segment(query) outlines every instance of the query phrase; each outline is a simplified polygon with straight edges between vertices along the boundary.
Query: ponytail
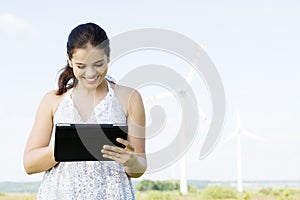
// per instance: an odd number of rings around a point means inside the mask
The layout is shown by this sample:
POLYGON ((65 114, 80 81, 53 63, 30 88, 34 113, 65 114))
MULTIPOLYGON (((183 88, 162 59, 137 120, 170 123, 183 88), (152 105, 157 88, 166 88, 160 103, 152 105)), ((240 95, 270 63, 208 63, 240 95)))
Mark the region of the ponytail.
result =
POLYGON ((56 93, 57 95, 61 95, 67 91, 69 89, 75 86, 76 82, 77 82, 73 72, 73 70, 68 64, 63 68, 58 80, 58 89, 56 93))

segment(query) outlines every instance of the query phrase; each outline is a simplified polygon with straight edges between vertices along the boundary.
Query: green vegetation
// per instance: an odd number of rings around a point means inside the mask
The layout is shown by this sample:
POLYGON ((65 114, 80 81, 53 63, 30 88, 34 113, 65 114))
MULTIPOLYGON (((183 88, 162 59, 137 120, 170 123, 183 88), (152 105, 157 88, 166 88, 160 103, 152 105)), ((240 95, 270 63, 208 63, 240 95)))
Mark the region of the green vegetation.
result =
POLYGON ((179 192, 175 192, 167 191, 163 192, 159 191, 149 191, 147 192, 136 192, 136 199, 140 200, 176 200, 180 196, 179 192))
POLYGON ((213 185, 204 187, 203 189, 199 189, 193 185, 189 185, 189 193, 186 195, 182 195, 179 191, 180 186, 178 181, 158 181, 144 180, 136 184, 135 188, 136 192, 136 198, 139 200, 300 200, 300 190, 290 189, 281 189, 263 188, 257 191, 244 191, 243 193, 239 193, 233 188, 221 186, 213 185))
POLYGON ((246 191, 242 193, 236 193, 233 189, 225 187, 215 186, 210 186, 202 190, 199 190, 191 192, 186 195, 182 195, 179 191, 159 191, 155 190, 144 192, 137 191, 136 196, 137 200, 300 200, 300 190, 283 189, 273 190, 271 191, 276 191, 276 195, 272 192, 268 194, 263 194, 257 191, 246 191))
POLYGON ((153 190, 162 191, 166 191, 179 190, 179 183, 178 181, 172 182, 174 181, 156 181, 146 180, 142 180, 142 181, 138 183, 136 187, 135 186, 136 191, 149 191, 153 190))
POLYGON ((1 200, 35 200, 36 198, 36 194, 21 194, 23 193, 17 194, 2 194, 1 192, 0 199, 1 200))
POLYGON ((217 186, 209 186, 203 190, 201 195, 202 199, 220 199, 224 198, 236 199, 237 197, 237 193, 233 188, 217 186))
MULTIPOLYGON (((137 200, 300 200, 300 189, 292 189, 286 188, 278 189, 266 188, 262 188, 258 190, 251 190, 240 193, 236 192, 235 188, 228 187, 216 185, 210 185, 200 189, 194 185, 189 185, 188 189, 189 193, 185 195, 181 194, 179 190, 179 181, 159 181, 143 180, 135 185, 135 194, 137 200)), ((26 193, 19 192, 13 193, 7 193, 0 190, 0 200, 32 200, 36 199, 36 192, 30 193, 32 192, 26 193)), ((7 185, 14 186, 19 186, 13 190, 24 190, 25 186, 10 184, 7 185)), ((5 188, 8 190, 9 188, 5 188)))
POLYGON ((259 190, 258 193, 265 195, 271 195, 272 193, 272 188, 263 188, 259 190))
POLYGON ((271 196, 276 197, 276 200, 300 200, 300 190, 285 188, 287 189, 277 189, 267 188, 263 188, 258 191, 258 195, 271 196))

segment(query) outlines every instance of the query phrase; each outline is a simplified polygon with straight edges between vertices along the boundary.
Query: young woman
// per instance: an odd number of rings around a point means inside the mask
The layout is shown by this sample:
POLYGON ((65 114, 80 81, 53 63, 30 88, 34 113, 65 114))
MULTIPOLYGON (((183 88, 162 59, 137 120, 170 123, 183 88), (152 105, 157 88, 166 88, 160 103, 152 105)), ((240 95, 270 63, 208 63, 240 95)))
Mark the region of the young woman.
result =
POLYGON ((130 177, 140 177, 145 171, 147 166, 145 152, 145 114, 141 96, 136 90, 115 84, 107 74, 110 50, 108 37, 103 29, 94 23, 87 23, 78 26, 72 30, 68 38, 67 47, 67 65, 60 75, 58 82, 58 90, 48 92, 42 100, 37 111, 35 121, 24 152, 24 168, 28 174, 43 172, 45 173, 38 192, 37 199, 115 199, 119 200, 128 199, 135 199, 130 177), (56 123, 128 123, 128 140, 117 138, 118 142, 124 144, 125 148, 114 146, 105 145, 98 152, 113 161, 55 162, 54 151, 53 145, 54 137, 54 127, 56 123))

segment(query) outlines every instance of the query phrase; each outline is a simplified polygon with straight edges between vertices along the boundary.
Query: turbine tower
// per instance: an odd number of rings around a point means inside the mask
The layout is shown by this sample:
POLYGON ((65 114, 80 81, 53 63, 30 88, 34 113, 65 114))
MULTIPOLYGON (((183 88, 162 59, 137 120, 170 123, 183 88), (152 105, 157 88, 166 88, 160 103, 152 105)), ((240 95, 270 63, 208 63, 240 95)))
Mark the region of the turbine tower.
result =
MULTIPOLYGON (((188 193, 188 189, 186 171, 186 155, 183 155, 180 160, 180 190, 181 194, 186 194, 188 193)), ((188 100, 187 97, 187 87, 189 86, 196 71, 195 70, 192 66, 187 76, 187 85, 180 91, 178 91, 178 95, 180 98, 188 100)), ((152 100, 166 98, 170 97, 174 95, 170 92, 166 92, 164 93, 159 94, 152 96, 146 97, 146 101, 148 100, 152 100)), ((210 125, 210 121, 208 117, 200 110, 197 104, 197 107, 194 108, 197 109, 200 117, 204 123, 204 124, 209 126, 210 125)), ((175 177, 175 171, 176 173, 175 166, 175 162, 172 167, 172 175, 174 179, 175 177)), ((187 129, 185 128, 187 127, 183 127, 183 130, 187 129)), ((183 142, 185 138, 182 138, 182 140, 183 142)))
POLYGON ((250 137, 257 141, 261 141, 265 143, 269 143, 267 140, 261 137, 256 135, 249 131, 242 128, 241 123, 240 115, 238 109, 236 112, 237 124, 237 126, 235 130, 232 135, 225 139, 223 143, 226 143, 230 141, 235 137, 236 137, 236 155, 237 175, 237 191, 241 193, 242 191, 243 193, 243 187, 242 168, 242 152, 241 137, 244 136, 250 137))

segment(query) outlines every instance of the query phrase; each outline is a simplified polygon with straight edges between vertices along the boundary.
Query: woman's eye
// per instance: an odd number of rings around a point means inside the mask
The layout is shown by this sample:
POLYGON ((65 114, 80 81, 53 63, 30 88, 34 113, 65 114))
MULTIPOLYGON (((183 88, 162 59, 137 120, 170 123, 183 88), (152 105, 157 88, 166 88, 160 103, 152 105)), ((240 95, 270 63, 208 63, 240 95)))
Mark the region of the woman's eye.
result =
POLYGON ((96 67, 100 67, 103 66, 103 63, 99 64, 95 64, 96 67))
POLYGON ((80 69, 82 69, 86 66, 82 65, 79 65, 77 67, 80 69))

